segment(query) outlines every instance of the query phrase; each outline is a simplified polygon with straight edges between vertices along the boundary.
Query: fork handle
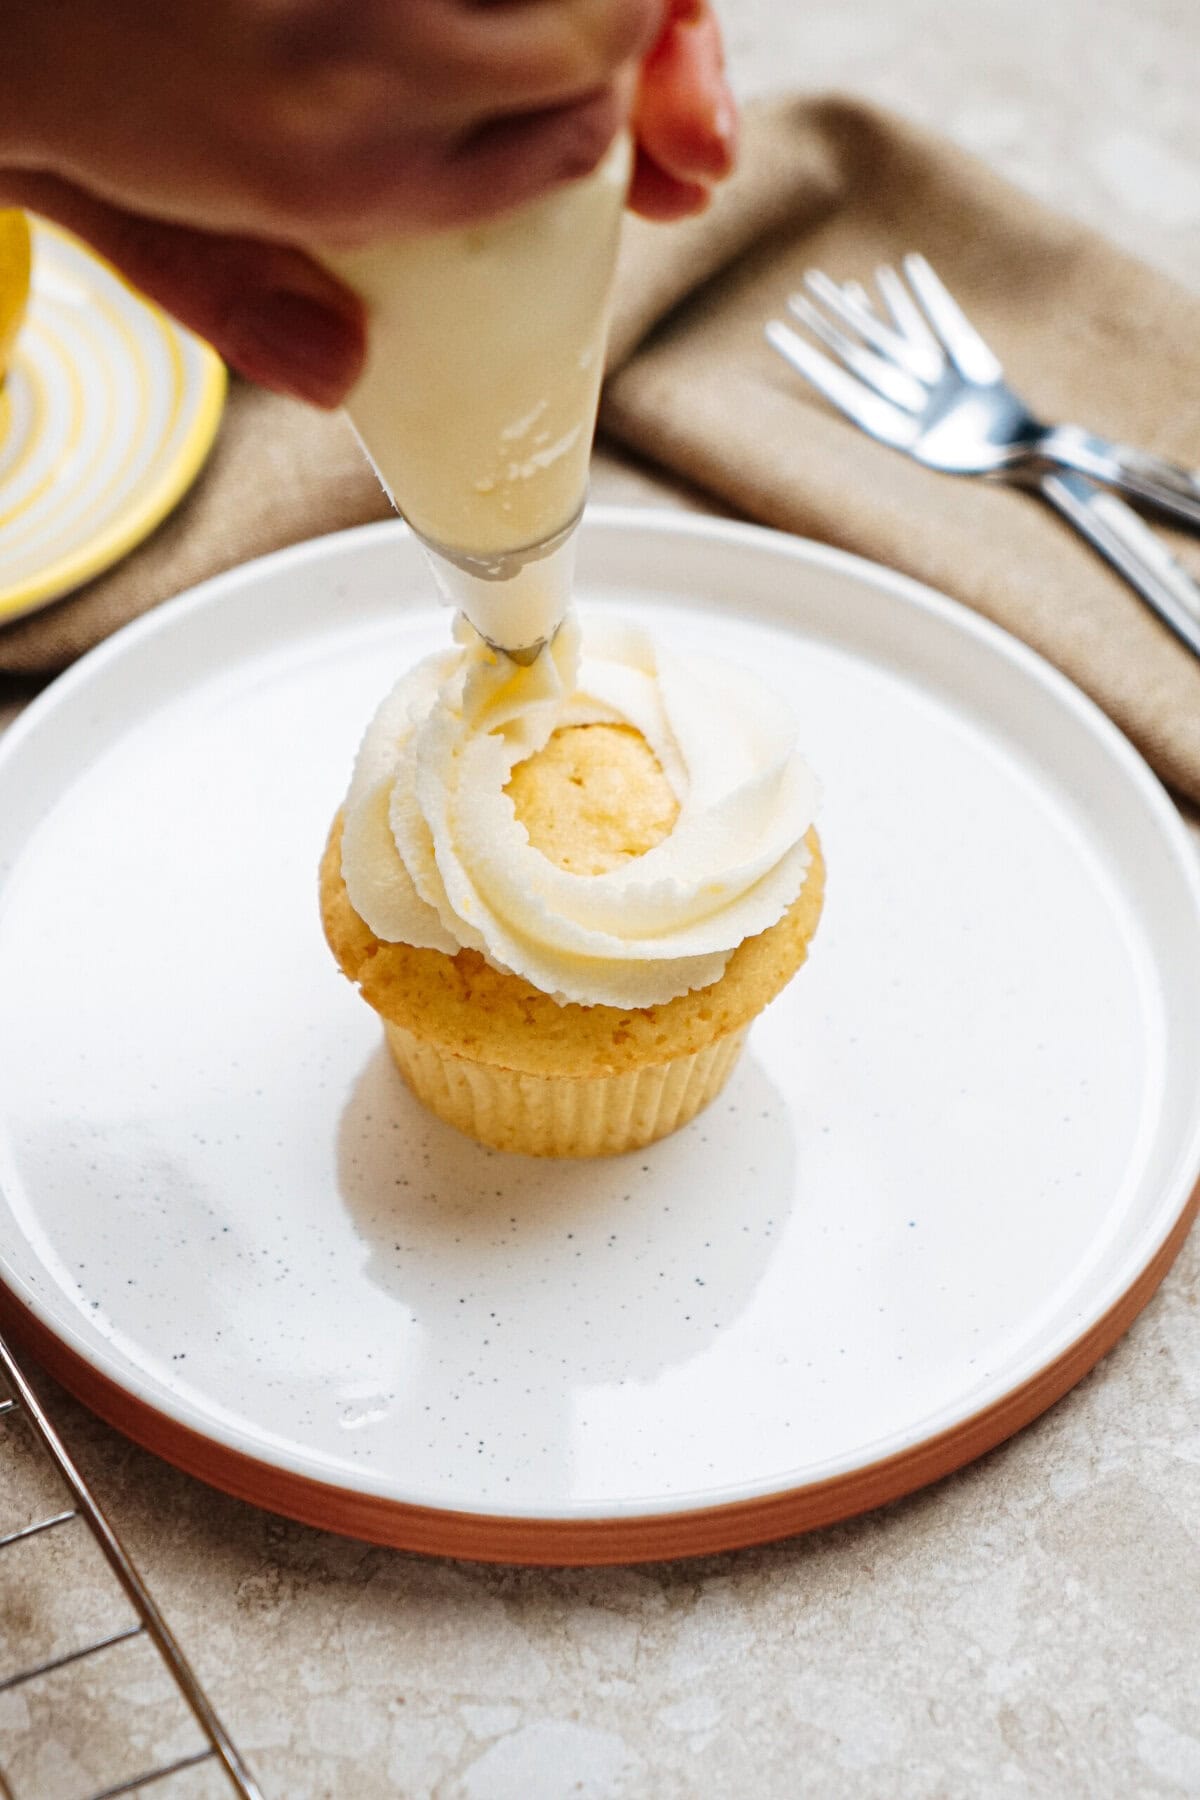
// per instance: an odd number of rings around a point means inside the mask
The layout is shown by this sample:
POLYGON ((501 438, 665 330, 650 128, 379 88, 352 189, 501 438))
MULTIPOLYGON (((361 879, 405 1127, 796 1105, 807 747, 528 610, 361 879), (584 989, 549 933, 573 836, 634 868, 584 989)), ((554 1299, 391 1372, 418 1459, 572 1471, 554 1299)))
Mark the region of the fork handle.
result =
POLYGON ((1133 510, 1110 492, 1074 472, 1043 475, 1039 485, 1042 494, 1108 562, 1120 572, 1175 634, 1200 658, 1200 587, 1133 510))
POLYGON ((1079 427, 1067 425, 1050 428, 1032 448, 1036 457, 1132 496, 1196 530, 1200 530, 1200 476, 1166 460, 1134 448, 1110 442, 1079 427))

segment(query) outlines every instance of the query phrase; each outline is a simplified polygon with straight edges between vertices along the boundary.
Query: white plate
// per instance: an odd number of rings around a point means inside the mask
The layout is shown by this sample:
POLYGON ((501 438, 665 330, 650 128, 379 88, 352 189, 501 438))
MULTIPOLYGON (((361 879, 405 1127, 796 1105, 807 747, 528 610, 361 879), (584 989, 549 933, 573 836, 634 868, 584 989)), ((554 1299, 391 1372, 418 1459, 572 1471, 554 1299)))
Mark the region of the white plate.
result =
POLYGON ((102 572, 144 539, 190 487, 211 448, 222 413, 227 382, 224 367, 214 350, 127 286, 116 272, 73 236, 44 221, 33 219, 33 277, 29 306, 6 380, 0 416, 0 623, 40 607, 102 572))
POLYGON ((376 1020, 335 971, 317 924, 314 868, 365 720, 398 671, 447 634, 413 541, 396 525, 325 538, 223 576, 118 635, 53 687, 0 749, 0 1258, 10 1326, 101 1411, 172 1458, 236 1492, 331 1526, 415 1547, 542 1561, 615 1559, 738 1544, 871 1505, 958 1464, 1047 1406, 1129 1324, 1180 1243, 1200 1165, 1200 889, 1193 853, 1168 799, 1132 749, 1081 695, 1016 642, 927 589, 824 547, 693 517, 596 512, 583 533, 582 596, 757 669, 790 696, 824 793, 820 822, 829 868, 828 907, 808 966, 756 1026, 743 1064, 721 1101, 677 1137, 632 1156, 590 1165, 541 1163, 482 1150, 424 1114, 386 1061, 376 1020))

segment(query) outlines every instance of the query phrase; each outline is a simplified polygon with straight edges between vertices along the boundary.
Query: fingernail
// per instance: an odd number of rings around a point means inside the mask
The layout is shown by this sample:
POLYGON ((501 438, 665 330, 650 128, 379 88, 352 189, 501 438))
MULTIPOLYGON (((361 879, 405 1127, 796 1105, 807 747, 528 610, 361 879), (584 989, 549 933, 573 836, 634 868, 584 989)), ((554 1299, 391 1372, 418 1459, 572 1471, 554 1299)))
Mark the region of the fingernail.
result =
POLYGON ((230 321, 225 350, 232 363, 253 380, 324 407, 339 406, 361 369, 365 346, 362 322, 303 293, 285 289, 252 296, 230 321))

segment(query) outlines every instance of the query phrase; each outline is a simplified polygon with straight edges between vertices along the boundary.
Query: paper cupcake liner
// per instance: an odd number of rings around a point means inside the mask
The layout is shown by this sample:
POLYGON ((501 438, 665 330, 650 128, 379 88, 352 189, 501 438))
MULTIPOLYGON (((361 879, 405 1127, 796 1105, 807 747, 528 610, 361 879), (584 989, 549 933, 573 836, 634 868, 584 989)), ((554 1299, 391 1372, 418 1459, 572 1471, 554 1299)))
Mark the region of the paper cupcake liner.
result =
POLYGON ((679 1129, 715 1098, 731 1074, 745 1039, 745 1031, 733 1033, 692 1054, 611 1076, 550 1076, 522 1073, 472 1062, 426 1043, 400 1025, 384 1021, 390 1051, 410 1089, 440 1118, 482 1143, 500 1149, 539 1156, 584 1157, 611 1155, 638 1148, 679 1129))

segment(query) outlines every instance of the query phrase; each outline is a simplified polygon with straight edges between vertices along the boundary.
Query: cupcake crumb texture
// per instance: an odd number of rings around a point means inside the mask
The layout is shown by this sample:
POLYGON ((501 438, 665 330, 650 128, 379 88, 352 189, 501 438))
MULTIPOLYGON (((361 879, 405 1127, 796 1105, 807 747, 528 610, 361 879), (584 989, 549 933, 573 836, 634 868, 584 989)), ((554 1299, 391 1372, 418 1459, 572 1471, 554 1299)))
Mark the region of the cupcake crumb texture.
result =
POLYGON ((516 767, 506 790, 532 845, 558 867, 576 875, 603 875, 648 852, 668 836, 678 816, 679 804, 655 754, 640 732, 628 725, 598 723, 560 728, 540 751, 516 767))

